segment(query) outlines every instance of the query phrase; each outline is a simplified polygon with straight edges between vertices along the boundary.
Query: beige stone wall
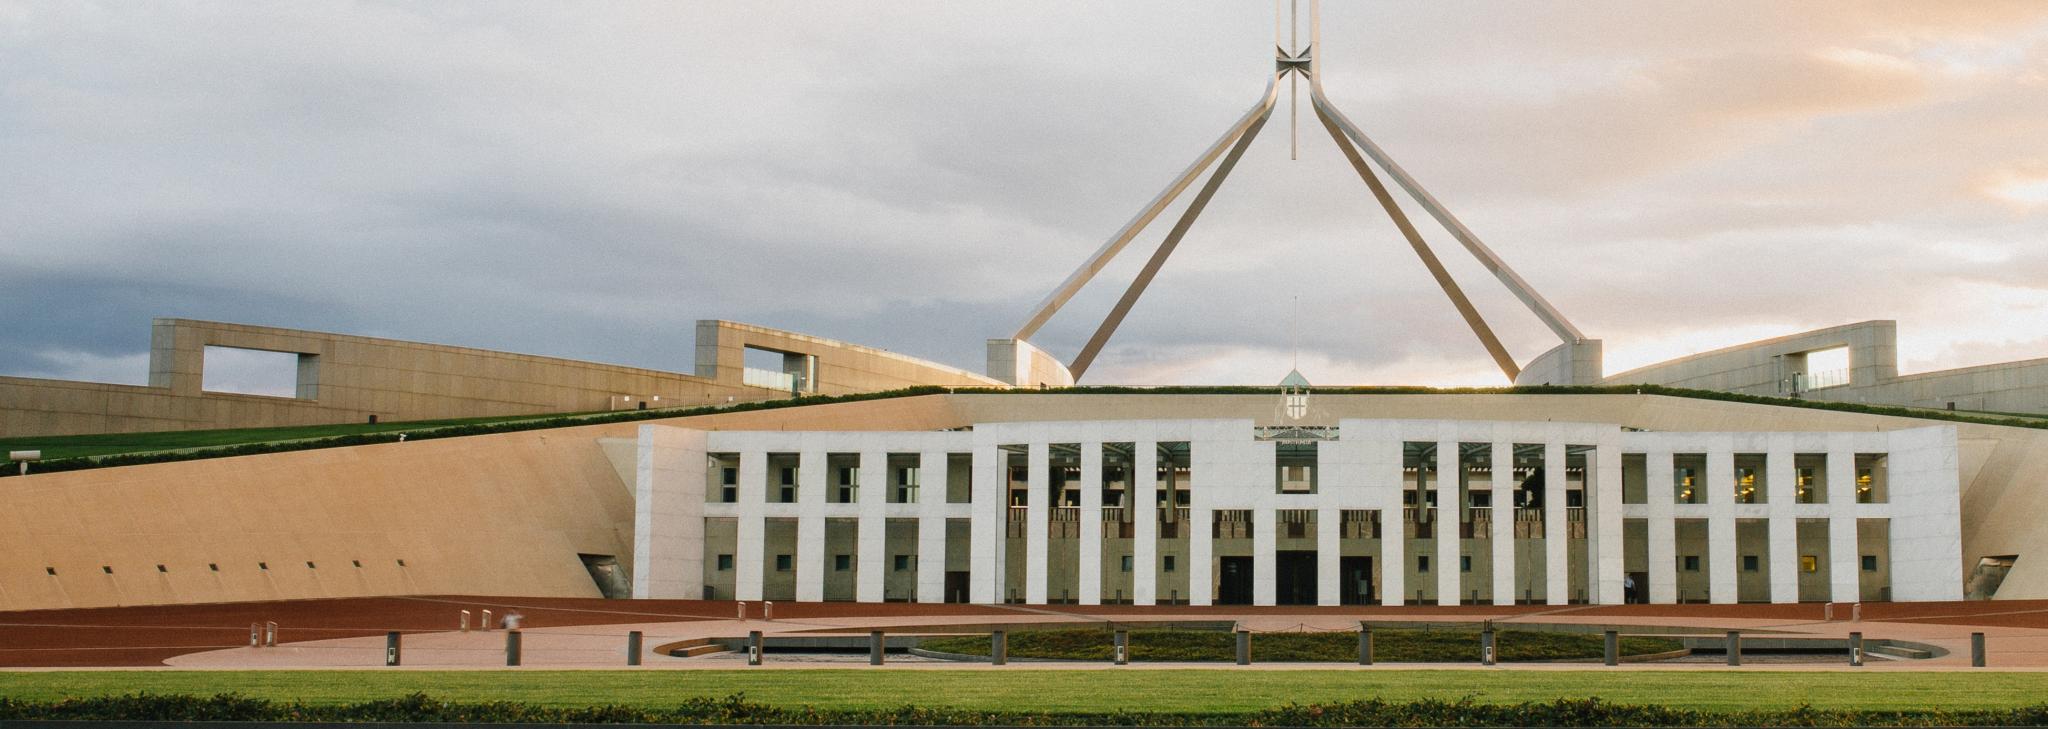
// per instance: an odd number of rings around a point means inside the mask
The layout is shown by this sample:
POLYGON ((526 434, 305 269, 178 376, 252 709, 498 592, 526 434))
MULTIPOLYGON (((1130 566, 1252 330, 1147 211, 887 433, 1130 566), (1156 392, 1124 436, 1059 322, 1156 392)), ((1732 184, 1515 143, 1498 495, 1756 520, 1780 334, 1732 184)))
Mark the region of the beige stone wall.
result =
POLYGON ((732 322, 708 321, 698 323, 697 371, 694 375, 478 349, 248 325, 161 318, 153 326, 149 387, 0 377, 0 437, 330 424, 369 420, 402 421, 600 411, 618 409, 686 407, 787 397, 787 391, 746 385, 743 371, 744 347, 753 346, 815 357, 819 385, 810 391, 828 394, 875 392, 918 385, 1003 386, 991 378, 875 349, 732 322), (204 392, 205 349, 210 345, 299 354, 299 385, 296 398, 204 392))
MULTIPOLYGON (((637 422, 14 477, 0 487, 0 610, 400 594, 598 595, 577 554, 612 555, 631 565, 633 502, 630 478, 637 422)), ((982 422, 1201 417, 1271 420, 1272 396, 962 394, 928 396, 649 421, 697 429, 934 430, 982 422)), ((1315 397, 1318 411, 1345 417, 1593 420, 1652 430, 1752 430, 1821 431, 1925 426, 1924 420, 1652 396, 1618 395, 1376 395, 1315 397)), ((1997 596, 2003 599, 2048 597, 2048 531, 2039 527, 2048 502, 2048 431, 1960 424, 1964 572, 1984 555, 2022 555, 1997 596)), ((1161 556, 1175 555, 1179 570, 1160 574, 1160 596, 1187 595, 1186 541, 1161 546, 1161 556)), ((1376 554, 1373 543, 1344 540, 1344 554, 1376 554)), ((1687 597, 1704 595, 1704 566, 1687 597)), ((1518 574, 1541 574, 1533 560, 1518 568, 1518 574)), ((794 551, 771 545, 762 558, 794 551)), ((956 570, 965 549, 947 555, 956 570)), ((892 539, 890 550, 915 550, 892 539)), ((1409 559, 1429 545, 1416 543, 1409 559)))

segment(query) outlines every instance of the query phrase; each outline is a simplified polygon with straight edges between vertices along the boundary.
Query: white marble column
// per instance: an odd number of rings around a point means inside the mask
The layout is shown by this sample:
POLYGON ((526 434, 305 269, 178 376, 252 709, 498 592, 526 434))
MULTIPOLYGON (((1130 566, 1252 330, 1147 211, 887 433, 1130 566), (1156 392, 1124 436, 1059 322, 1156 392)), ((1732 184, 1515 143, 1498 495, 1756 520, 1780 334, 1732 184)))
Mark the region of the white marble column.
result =
POLYGON ((1438 605, 1459 605, 1462 577, 1460 555, 1461 504, 1459 494, 1463 480, 1463 469, 1460 456, 1460 443, 1456 440, 1439 440, 1436 445, 1437 467, 1437 482, 1433 505, 1436 510, 1434 523, 1435 539, 1436 601, 1438 605))
POLYGON ((766 454, 758 449, 739 453, 736 494, 735 597, 740 600, 763 600, 765 575, 765 528, 766 454))
POLYGON ((1130 507, 1133 511, 1133 602, 1137 605, 1155 605, 1157 597, 1158 532, 1157 491, 1157 442, 1139 441, 1134 444, 1131 479, 1132 495, 1130 507))
POLYGON ((1102 444, 1098 442, 1082 442, 1081 446, 1081 508, 1080 512, 1077 577, 1077 599, 1081 605, 1099 605, 1101 601, 1102 575, 1102 444))
POLYGON ((856 601, 864 603, 884 602, 884 580, 886 573, 886 503, 889 477, 886 451, 877 449, 863 449, 860 454, 857 500, 858 510, 856 560, 856 601))
POLYGON ((1618 431, 1608 431, 1588 458, 1587 489, 1590 584, 1592 588, 1589 597, 1595 604, 1621 604, 1625 602, 1624 521, 1622 499, 1622 461, 1618 431))
POLYGON ((1326 483, 1319 487, 1318 501, 1320 505, 1316 512, 1317 556, 1317 604, 1321 606, 1337 606, 1341 604, 1341 508, 1334 505, 1336 501, 1332 496, 1332 490, 1326 483))
POLYGON ((641 599, 701 599, 704 559, 704 510, 706 449, 704 432, 656 425, 640 425, 637 435, 634 526, 633 597, 641 599))
POLYGON ((819 602, 823 600, 825 575, 825 514, 829 472, 827 452, 806 450, 799 453, 797 539, 795 557, 795 579, 797 600, 801 602, 819 602))
POLYGON ((1860 566, 1856 512, 1855 455, 1852 433, 1830 434, 1827 456, 1827 492, 1830 517, 1828 521, 1831 600, 1835 602, 1860 602, 1860 566))
POLYGON ((1207 606, 1212 604, 1215 586, 1212 582, 1213 529, 1214 516, 1202 491, 1191 491, 1190 496, 1191 501, 1189 523, 1184 526, 1190 533, 1188 562, 1186 566, 1189 582, 1189 605, 1207 606))
POLYGON ((1049 518, 1054 495, 1050 492, 1049 443, 1033 442, 1029 446, 1027 521, 1026 530, 1026 558, 1025 603, 1035 605, 1042 605, 1047 603, 1048 578, 1049 518))
POLYGON ((1648 600, 1655 604, 1675 604, 1678 600, 1677 573, 1677 552, 1675 522, 1675 467, 1673 454, 1669 448, 1652 449, 1645 454, 1646 476, 1646 569, 1648 573, 1648 600))
POLYGON ((1735 604, 1738 600, 1738 556, 1734 502, 1735 484, 1732 445, 1718 440, 1707 452, 1707 502, 1709 507, 1708 536, 1710 602, 1716 604, 1735 604))
POLYGON ((1271 606, 1277 604, 1277 513, 1267 499, 1261 499, 1261 503, 1250 510, 1252 532, 1253 604, 1257 606, 1271 606))
POLYGON ((946 501, 950 462, 946 450, 925 450, 920 455, 918 501, 918 552, 916 568, 916 601, 920 603, 939 603, 944 601, 944 583, 946 556, 946 501))
POLYGON ((1494 605, 1513 605, 1517 600, 1515 546, 1515 488, 1513 443, 1508 440, 1496 440, 1491 443, 1491 479, 1492 499, 1491 515, 1492 601, 1494 605))
POLYGON ((1797 521, 1794 511, 1796 484, 1794 433, 1772 433, 1768 438, 1763 492, 1769 514, 1767 525, 1770 590, 1771 603, 1798 603, 1798 568, 1797 521))
POLYGON ((970 534, 970 601, 979 604, 997 604, 1003 601, 1004 567, 1002 549, 1006 536, 1007 507, 1005 489, 1005 451, 995 444, 977 445, 973 449, 974 455, 971 488, 970 534))
POLYGON ((1570 597, 1568 547, 1566 468, 1567 464, 1565 443, 1552 441, 1544 444, 1544 533, 1546 604, 1553 605, 1568 604, 1570 597))

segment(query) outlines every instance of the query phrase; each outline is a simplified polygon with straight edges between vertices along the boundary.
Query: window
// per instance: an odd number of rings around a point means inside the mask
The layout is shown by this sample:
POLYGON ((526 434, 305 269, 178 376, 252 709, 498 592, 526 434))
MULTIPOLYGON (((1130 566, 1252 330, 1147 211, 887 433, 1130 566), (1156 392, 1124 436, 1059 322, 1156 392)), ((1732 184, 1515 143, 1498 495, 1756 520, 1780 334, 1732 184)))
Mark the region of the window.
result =
POLYGON ((1133 556, 1126 555, 1121 557, 1120 564, 1122 572, 1133 572, 1133 556))
POLYGON ((1430 571, 1430 558, 1426 555, 1419 555, 1417 558, 1418 572, 1426 572, 1430 571))
POLYGON ((1174 555, 1167 555, 1163 557, 1163 571, 1168 572, 1174 572, 1176 569, 1176 563, 1174 555))
POLYGON ((730 571, 733 567, 733 555, 729 554, 718 554, 716 560, 716 569, 719 571, 730 571))
POLYGON ((796 468, 785 466, 780 469, 780 485, 785 486, 793 486, 796 482, 796 468))
POLYGON ((1695 555, 1687 555, 1682 558, 1683 570, 1690 572, 1697 572, 1700 568, 1700 558, 1695 555))
POLYGON ((1461 555, 1460 560, 1460 571, 1468 573, 1472 571, 1472 558, 1468 555, 1461 555))
POLYGON ((165 565, 159 563, 156 567, 159 573, 167 573, 167 569, 165 565))
POLYGON ((103 573, 111 575, 113 572, 111 566, 103 566, 103 573))
POLYGON ((794 486, 785 485, 780 488, 779 499, 781 503, 794 503, 796 499, 794 486))
POLYGON ((1758 555, 1744 555, 1742 559, 1743 571, 1748 572, 1758 572, 1760 568, 1760 561, 1758 555))
POLYGON ((208 566, 209 570, 213 572, 218 572, 219 570, 217 563, 209 563, 208 566))
POLYGON ((310 561, 305 562, 307 569, 315 569, 317 568, 314 562, 310 561))
POLYGON ((1878 569, 1878 561, 1876 555, 1861 555, 1861 566, 1863 571, 1868 572, 1876 572, 1878 569))
POLYGON ((776 555, 775 565, 778 572, 788 572, 792 570, 792 559, 791 555, 785 554, 776 555))
POLYGON ((728 485, 721 488, 721 495, 720 499, 721 503, 737 503, 737 493, 736 486, 728 485))
POLYGON ((405 560, 401 559, 396 559, 396 565, 402 568, 406 566, 405 560))
POLYGON ((48 576, 56 576, 57 572, 54 567, 46 567, 46 572, 48 576))
POLYGON ((849 571, 851 568, 851 555, 843 554, 835 555, 835 571, 849 571))
POLYGON ((353 567, 358 568, 362 567, 360 560, 351 560, 353 567))
POLYGON ((911 570, 913 557, 910 555, 895 555, 893 558, 893 569, 898 572, 902 572, 911 570))
POLYGON ((737 482, 737 467, 722 467, 721 484, 725 486, 735 486, 737 482))
POLYGON ((1816 573, 1818 564, 1816 555, 1801 555, 1800 562, 1801 571, 1805 573, 1816 573))
POLYGON ((267 562, 259 562, 259 569, 267 572, 268 568, 267 562))

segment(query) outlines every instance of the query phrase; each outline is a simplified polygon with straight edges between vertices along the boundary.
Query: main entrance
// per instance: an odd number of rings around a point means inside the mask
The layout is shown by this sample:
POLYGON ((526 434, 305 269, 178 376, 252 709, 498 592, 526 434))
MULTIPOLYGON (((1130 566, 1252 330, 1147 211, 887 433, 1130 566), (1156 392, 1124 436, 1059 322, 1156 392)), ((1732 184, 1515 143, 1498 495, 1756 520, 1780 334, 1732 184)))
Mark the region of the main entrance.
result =
POLYGON ((1315 605, 1317 601, 1317 553, 1311 550, 1277 551, 1276 560, 1276 599, 1278 605, 1315 605))
POLYGON ((1373 603, 1375 597, 1372 570, 1372 557, 1364 556, 1347 556, 1340 558, 1339 572, 1340 590, 1340 603, 1344 605, 1364 605, 1373 603))
POLYGON ((1220 569, 1216 605, 1249 605, 1253 602, 1252 598, 1253 572, 1252 558, 1248 556, 1220 556, 1220 569))

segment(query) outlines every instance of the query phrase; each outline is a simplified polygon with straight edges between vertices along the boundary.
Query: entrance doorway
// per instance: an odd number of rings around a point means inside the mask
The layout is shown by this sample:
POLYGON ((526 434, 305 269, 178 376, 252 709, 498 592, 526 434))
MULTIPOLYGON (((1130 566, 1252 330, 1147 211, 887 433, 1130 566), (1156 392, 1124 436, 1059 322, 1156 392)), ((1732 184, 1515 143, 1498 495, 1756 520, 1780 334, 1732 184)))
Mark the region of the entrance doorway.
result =
POLYGON ((1277 551, 1276 560, 1276 599, 1278 605, 1316 605, 1318 596, 1317 563, 1317 552, 1310 550, 1289 551, 1277 551))
POLYGON ((1375 592, 1372 571, 1372 557, 1364 556, 1346 556, 1340 558, 1339 572, 1340 586, 1340 602, 1344 605, 1361 605, 1372 604, 1375 600, 1375 592))
POLYGON ((946 603, 967 603, 969 592, 969 571, 946 571, 943 595, 946 603))
POLYGON ((1252 603, 1253 566, 1251 556, 1227 556, 1220 558, 1220 578, 1217 595, 1216 604, 1225 605, 1248 605, 1252 603))
POLYGON ((1628 581, 1625 585, 1625 601, 1630 604, 1647 604, 1649 600, 1649 580, 1647 572, 1630 572, 1625 574, 1628 581))

